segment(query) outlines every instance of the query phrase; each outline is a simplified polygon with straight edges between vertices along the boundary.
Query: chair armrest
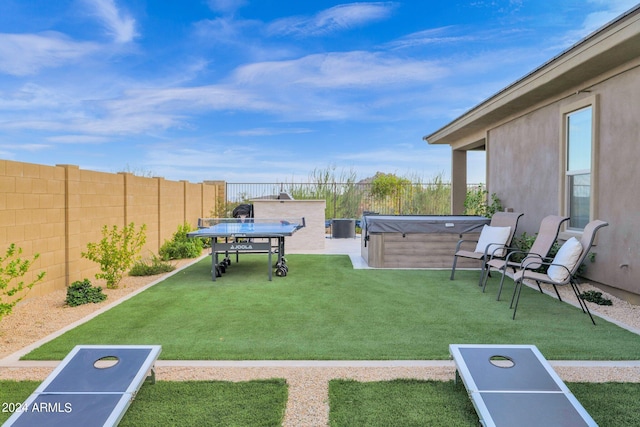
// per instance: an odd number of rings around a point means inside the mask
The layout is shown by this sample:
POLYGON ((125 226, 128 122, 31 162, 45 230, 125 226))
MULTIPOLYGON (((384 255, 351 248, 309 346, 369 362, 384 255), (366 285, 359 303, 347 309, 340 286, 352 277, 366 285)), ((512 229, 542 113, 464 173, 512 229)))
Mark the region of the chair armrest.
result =
POLYGON ((532 262, 540 263, 545 262, 549 263, 551 259, 541 256, 540 254, 528 252, 526 256, 522 259, 521 264, 522 265, 532 262))
POLYGON ((485 248, 484 253, 485 260, 488 260, 487 256, 489 255, 489 248, 493 246, 495 246, 495 248, 491 251, 490 258, 493 258, 494 256, 498 258, 504 258, 504 256, 498 256, 497 257, 496 252, 501 251, 507 251, 508 247, 504 244, 497 242, 493 242, 488 244, 485 248))
POLYGON ((493 259, 497 250, 504 250, 508 251, 506 257, 495 257, 500 259, 504 258, 506 263, 512 262, 511 260, 512 254, 525 253, 527 252, 522 251, 515 247, 505 246, 500 247, 502 248, 497 248, 497 249, 493 251, 489 260, 493 259))
POLYGON ((457 242, 455 252, 458 252, 460 248, 463 243, 476 243, 477 245, 478 241, 477 240, 473 240, 461 239, 457 242))
MULTIPOLYGON (((534 270, 539 268, 542 266, 548 266, 546 267, 555 266, 560 267, 566 270, 569 278, 572 276, 571 270, 566 266, 562 264, 555 263, 543 261, 536 261, 532 260, 522 266, 522 270, 534 270), (534 263, 539 266, 534 268, 529 266, 534 263)), ((567 283, 567 281, 562 282, 558 282, 554 281, 549 277, 549 281, 556 284, 567 283)), ((526 272, 525 275, 526 278, 526 272)))

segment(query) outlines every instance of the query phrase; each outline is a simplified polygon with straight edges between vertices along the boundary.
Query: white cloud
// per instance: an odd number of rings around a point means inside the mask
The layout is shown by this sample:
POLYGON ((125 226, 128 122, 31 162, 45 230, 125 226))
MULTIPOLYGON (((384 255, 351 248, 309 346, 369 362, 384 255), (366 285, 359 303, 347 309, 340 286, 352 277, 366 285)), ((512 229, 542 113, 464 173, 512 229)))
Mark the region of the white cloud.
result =
POLYGON ((355 3, 339 5, 322 11, 310 17, 300 16, 283 18, 275 21, 268 26, 268 33, 276 35, 289 35, 314 36, 327 34, 363 26, 373 22, 385 19, 389 16, 398 3, 393 2, 364 2, 360 3, 355 3))
POLYGON ((267 84, 308 86, 324 88, 357 87, 364 88, 369 86, 382 85, 409 84, 417 82, 431 81, 441 77, 446 73, 445 69, 432 62, 410 59, 403 59, 378 53, 356 51, 352 52, 319 54, 308 55, 296 60, 264 62, 256 63, 238 68, 234 74, 234 80, 240 84, 248 84, 263 85, 267 84))
POLYGON ((33 143, 27 144, 21 143, 23 144, 0 145, 0 149, 4 148, 8 149, 12 151, 22 151, 33 152, 42 151, 48 149, 50 149, 50 145, 33 143))
POLYGON ((434 28, 409 34, 386 44, 383 46, 391 49, 410 48, 432 45, 436 45, 456 43, 463 43, 473 41, 478 36, 470 35, 465 35, 457 36, 448 34, 453 27, 443 27, 439 28, 434 28))
POLYGON ((0 110, 5 110, 6 114, 24 111, 52 108, 56 108, 67 101, 64 97, 55 91, 33 83, 27 83, 10 93, 0 93, 0 110))
POLYGON ((130 42, 138 35, 136 31, 136 22, 134 18, 119 9, 116 5, 114 0, 83 0, 93 11, 93 13, 105 27, 108 34, 112 36, 117 43, 126 43, 130 42))
POLYGON ((241 44, 243 49, 249 49, 253 48, 247 42, 247 34, 251 34, 259 32, 263 25, 261 22, 253 20, 237 20, 232 17, 224 17, 198 21, 194 25, 195 33, 202 39, 213 45, 228 45, 233 46, 241 44))
POLYGON ((268 110, 276 107, 276 105, 266 100, 262 100, 260 96, 247 90, 221 85, 211 85, 209 86, 162 88, 140 89, 127 91, 123 97, 116 100, 106 101, 102 104, 110 114, 120 117, 135 115, 141 111, 154 112, 181 112, 211 110, 236 110, 259 111, 268 110))
POLYGON ((282 135, 293 134, 302 134, 314 132, 313 130, 304 128, 254 128, 252 129, 248 129, 236 131, 237 132, 225 133, 228 135, 233 135, 245 137, 266 136, 282 135))
POLYGON ((89 135, 59 135, 46 138, 47 141, 58 144, 101 144, 109 141, 110 139, 106 137, 101 136, 89 135))
POLYGON ((41 69, 60 66, 75 62, 96 51, 99 46, 88 42, 76 42, 57 32, 49 32, 35 34, 0 34, 0 72, 17 76, 24 76, 37 74, 41 69))
POLYGON ((638 4, 636 0, 588 0, 588 2, 598 9, 586 15, 580 27, 573 31, 568 32, 564 37, 563 47, 567 48, 575 43, 579 40, 589 35, 625 12, 638 4))
POLYGON ((216 12, 227 13, 233 13, 248 3, 246 0, 208 0, 207 3, 210 9, 216 12))

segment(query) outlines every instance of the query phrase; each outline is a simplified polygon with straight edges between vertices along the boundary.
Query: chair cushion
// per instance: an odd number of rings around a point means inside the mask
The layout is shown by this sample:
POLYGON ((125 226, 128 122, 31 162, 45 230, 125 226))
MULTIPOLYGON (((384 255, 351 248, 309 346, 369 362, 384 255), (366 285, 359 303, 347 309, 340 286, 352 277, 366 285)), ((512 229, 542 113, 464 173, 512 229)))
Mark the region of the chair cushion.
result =
MULTIPOLYGON (((488 254, 491 255, 493 251, 505 245, 510 235, 511 227, 499 227, 484 225, 479 238, 475 251, 476 252, 484 253, 487 246, 491 246, 488 250, 488 254)), ((503 257, 505 254, 505 249, 496 251, 495 256, 503 257)))
POLYGON ((574 237, 572 237, 563 244, 555 256, 552 262, 554 264, 558 264, 566 267, 568 271, 560 266, 552 265, 548 269, 547 274, 553 281, 562 282, 566 280, 569 276, 569 271, 572 271, 581 255, 583 250, 581 243, 574 237))

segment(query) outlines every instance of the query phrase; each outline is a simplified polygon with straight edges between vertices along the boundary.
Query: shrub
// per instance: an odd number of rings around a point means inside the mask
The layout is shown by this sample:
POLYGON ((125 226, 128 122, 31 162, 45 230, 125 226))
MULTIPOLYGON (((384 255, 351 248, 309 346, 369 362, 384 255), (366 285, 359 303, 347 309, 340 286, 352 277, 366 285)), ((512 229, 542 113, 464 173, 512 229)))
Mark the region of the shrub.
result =
POLYGON ((591 291, 586 291, 580 294, 580 298, 587 301, 592 302, 599 305, 610 306, 612 305, 612 301, 609 299, 603 297, 601 292, 594 291, 590 290, 591 291))
POLYGON ((89 303, 98 303, 105 300, 108 297, 102 291, 102 287, 94 287, 88 279, 84 279, 83 281, 77 281, 72 283, 67 289, 67 296, 65 303, 70 306, 73 307, 89 303))
POLYGON ((475 215, 484 216, 489 218, 492 217, 495 212, 502 211, 503 209, 501 202, 495 193, 491 194, 491 202, 488 201, 488 191, 479 186, 476 190, 472 190, 467 192, 464 204, 466 215, 475 215))
POLYGON ((179 226, 177 231, 173 235, 172 240, 166 240, 160 248, 159 254, 164 261, 176 259, 195 258, 201 255, 204 245, 202 238, 188 238, 186 234, 193 230, 188 223, 179 226))
POLYGON ((130 223, 121 230, 115 225, 110 229, 105 225, 102 230, 103 239, 98 243, 89 243, 87 246, 87 252, 83 252, 82 256, 92 261, 99 263, 102 271, 94 276, 98 279, 106 279, 107 288, 113 289, 116 288, 123 275, 140 257, 139 253, 146 240, 145 231, 147 227, 143 224, 138 232, 136 232, 134 223, 130 223))
POLYGON ((168 262, 162 259, 154 254, 153 253, 151 258, 146 260, 140 260, 135 263, 131 269, 129 273, 130 276, 150 276, 173 271, 176 267, 168 262))
POLYGON ((17 247, 12 243, 7 249, 4 256, 0 256, 0 319, 5 315, 10 314, 13 308, 22 298, 18 298, 14 299, 10 302, 3 302, 4 296, 12 297, 24 289, 30 289, 45 276, 45 272, 39 272, 31 282, 27 283, 20 279, 27 273, 35 260, 39 258, 39 254, 35 254, 31 260, 21 258, 22 248, 17 247))

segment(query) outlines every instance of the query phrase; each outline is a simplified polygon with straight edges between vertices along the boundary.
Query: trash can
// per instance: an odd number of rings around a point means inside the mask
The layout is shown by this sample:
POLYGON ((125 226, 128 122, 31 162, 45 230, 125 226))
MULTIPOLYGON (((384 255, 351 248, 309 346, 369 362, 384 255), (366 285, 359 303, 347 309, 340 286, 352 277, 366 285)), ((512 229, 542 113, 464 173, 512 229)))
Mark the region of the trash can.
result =
POLYGON ((331 227, 332 234, 332 238, 355 238, 355 219, 333 219, 331 227))

